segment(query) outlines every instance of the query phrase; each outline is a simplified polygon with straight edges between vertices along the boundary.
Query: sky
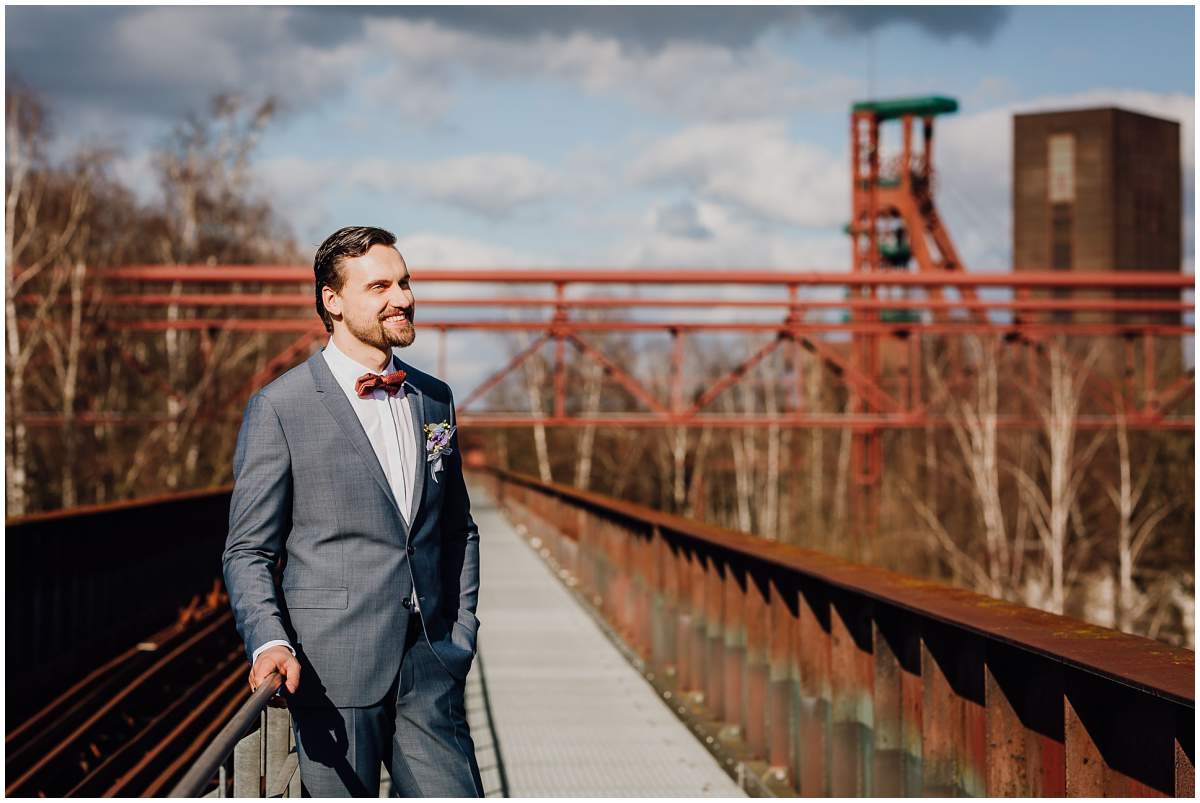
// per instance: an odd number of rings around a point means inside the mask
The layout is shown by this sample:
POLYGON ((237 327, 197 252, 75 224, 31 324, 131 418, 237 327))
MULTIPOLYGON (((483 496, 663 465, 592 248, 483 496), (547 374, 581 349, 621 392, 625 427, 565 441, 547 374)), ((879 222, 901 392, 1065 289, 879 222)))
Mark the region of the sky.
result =
POLYGON ((47 98, 62 148, 78 141, 120 143, 119 175, 147 199, 156 192, 147 156, 181 114, 203 110, 213 93, 233 90, 251 99, 275 96, 283 107, 254 157, 256 181, 307 250, 343 224, 376 224, 396 232, 409 266, 486 267, 545 266, 848 269, 850 247, 841 229, 849 214, 848 110, 855 100, 936 94, 957 98, 961 111, 937 121, 938 206, 969 270, 1011 269, 1011 131, 1014 112, 1115 105, 1182 123, 1187 270, 1192 271, 1194 188, 1194 10, 1189 7, 360 7, 7 7, 6 11, 6 67, 47 98))

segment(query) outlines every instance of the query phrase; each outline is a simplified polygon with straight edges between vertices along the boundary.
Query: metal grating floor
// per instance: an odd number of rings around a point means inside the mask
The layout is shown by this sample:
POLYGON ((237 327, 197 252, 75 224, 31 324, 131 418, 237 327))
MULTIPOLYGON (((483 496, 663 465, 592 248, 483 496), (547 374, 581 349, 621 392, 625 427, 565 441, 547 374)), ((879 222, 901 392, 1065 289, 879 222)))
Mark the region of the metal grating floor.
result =
MULTIPOLYGON (((472 514, 480 530, 481 577, 479 657, 468 679, 468 709, 471 705, 472 682, 480 698, 479 681, 485 680, 499 750, 495 749, 485 721, 470 720, 486 792, 492 797, 500 787, 496 756, 502 759, 509 797, 745 797, 744 793, 606 637, 579 603, 513 528, 480 485, 471 486, 472 514)), ((482 702, 474 707, 484 714, 482 702)))

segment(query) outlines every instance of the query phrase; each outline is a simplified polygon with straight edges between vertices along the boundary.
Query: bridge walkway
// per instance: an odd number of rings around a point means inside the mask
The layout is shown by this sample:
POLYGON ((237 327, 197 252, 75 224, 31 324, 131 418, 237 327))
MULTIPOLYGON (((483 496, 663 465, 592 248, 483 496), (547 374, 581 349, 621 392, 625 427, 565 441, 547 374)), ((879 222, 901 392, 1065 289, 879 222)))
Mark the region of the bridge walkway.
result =
POLYGON ((487 796, 560 797, 742 797, 744 793, 613 644, 590 615, 510 523, 483 486, 471 484, 472 514, 480 530, 481 570, 479 654, 468 678, 467 704, 487 796))

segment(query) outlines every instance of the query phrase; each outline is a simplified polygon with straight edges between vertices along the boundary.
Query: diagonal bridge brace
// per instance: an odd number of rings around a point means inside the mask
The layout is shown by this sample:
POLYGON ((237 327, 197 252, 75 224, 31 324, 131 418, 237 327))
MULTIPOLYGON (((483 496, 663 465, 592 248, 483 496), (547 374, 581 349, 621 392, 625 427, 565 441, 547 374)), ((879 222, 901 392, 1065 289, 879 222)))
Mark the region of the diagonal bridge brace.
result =
POLYGON ((818 339, 786 332, 782 336, 793 338, 808 351, 818 353, 824 360, 838 368, 846 385, 853 391, 858 393, 879 412, 905 413, 903 405, 879 386, 866 374, 818 339))
POLYGON ((669 416, 669 411, 636 379, 627 373, 608 358, 573 332, 567 332, 565 336, 584 356, 591 359, 603 367, 618 383, 649 408, 655 412, 665 416, 669 416))
POLYGON ((505 365, 493 373, 477 387, 469 393, 463 401, 457 405, 459 415, 469 412, 469 406, 477 400, 500 381, 506 374, 516 368, 545 343, 551 336, 550 331, 537 336, 531 344, 509 360, 505 365))

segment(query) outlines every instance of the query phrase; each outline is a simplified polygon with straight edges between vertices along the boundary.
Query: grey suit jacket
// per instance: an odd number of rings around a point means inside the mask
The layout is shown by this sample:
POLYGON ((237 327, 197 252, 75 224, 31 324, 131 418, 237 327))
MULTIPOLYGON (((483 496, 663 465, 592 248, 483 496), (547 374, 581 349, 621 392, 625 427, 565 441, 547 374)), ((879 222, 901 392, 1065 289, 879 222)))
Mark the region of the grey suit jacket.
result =
POLYGON ((384 472, 349 401, 338 385, 319 351, 256 393, 246 407, 233 460, 234 483, 222 570, 238 630, 249 658, 255 648, 272 639, 288 639, 301 663, 300 687, 292 701, 302 705, 370 706, 381 701, 399 668, 410 612, 404 603, 415 587, 430 644, 447 669, 460 680, 466 676, 475 654, 479 581, 478 530, 471 516, 456 432, 435 478, 425 456, 425 423, 456 422, 452 394, 447 384, 402 362, 419 446, 410 529, 402 518, 384 472), (272 566, 282 558, 281 584, 273 581, 272 566))

